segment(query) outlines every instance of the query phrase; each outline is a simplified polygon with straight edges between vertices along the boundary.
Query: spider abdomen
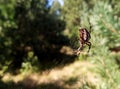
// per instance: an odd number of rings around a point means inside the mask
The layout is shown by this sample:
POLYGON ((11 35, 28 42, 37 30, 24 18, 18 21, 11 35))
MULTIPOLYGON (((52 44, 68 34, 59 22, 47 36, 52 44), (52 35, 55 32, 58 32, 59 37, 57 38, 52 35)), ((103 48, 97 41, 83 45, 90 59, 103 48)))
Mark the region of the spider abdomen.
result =
POLYGON ((80 32, 80 40, 83 42, 88 42, 89 41, 91 37, 89 32, 88 32, 86 28, 83 28, 79 30, 80 32))

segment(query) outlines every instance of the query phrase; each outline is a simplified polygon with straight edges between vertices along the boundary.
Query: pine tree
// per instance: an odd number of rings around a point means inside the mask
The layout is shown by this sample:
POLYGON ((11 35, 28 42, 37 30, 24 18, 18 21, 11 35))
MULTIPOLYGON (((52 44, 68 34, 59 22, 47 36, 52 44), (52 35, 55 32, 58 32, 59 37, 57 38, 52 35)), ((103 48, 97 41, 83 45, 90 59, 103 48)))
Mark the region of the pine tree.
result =
MULTIPOLYGON (((71 37, 76 35, 78 35, 78 27, 81 25, 86 28, 89 29, 89 19, 92 26, 91 39, 92 47, 90 52, 86 58, 88 60, 93 63, 97 65, 97 67, 93 69, 98 71, 97 72, 101 77, 102 80, 100 84, 99 83, 97 88, 94 89, 118 89, 120 88, 119 85, 120 81, 119 80, 118 75, 120 75, 120 71, 118 66, 116 63, 116 56, 118 61, 119 58, 115 55, 120 55, 118 54, 112 54, 112 51, 111 53, 110 48, 115 48, 120 46, 120 32, 119 30, 120 26, 119 13, 118 8, 119 10, 119 1, 109 0, 98 0, 86 1, 88 0, 82 1, 81 0, 71 1, 65 0, 63 9, 62 13, 67 25, 66 28, 68 31, 71 37), (78 18, 78 23, 76 24, 74 24, 76 17, 78 18)), ((73 39, 73 40, 76 41, 71 43, 75 43, 77 40, 73 39)), ((80 59, 81 57, 82 53, 81 55, 80 53, 80 59)), ((79 45, 78 42, 77 45, 79 45)), ((74 38, 76 38, 75 36, 74 38)), ((69 38, 71 39, 73 38, 69 38)), ((84 60, 83 58, 82 60, 84 60)), ((83 89, 82 87, 81 89, 83 89)), ((78 39, 78 36, 77 37, 78 39)))

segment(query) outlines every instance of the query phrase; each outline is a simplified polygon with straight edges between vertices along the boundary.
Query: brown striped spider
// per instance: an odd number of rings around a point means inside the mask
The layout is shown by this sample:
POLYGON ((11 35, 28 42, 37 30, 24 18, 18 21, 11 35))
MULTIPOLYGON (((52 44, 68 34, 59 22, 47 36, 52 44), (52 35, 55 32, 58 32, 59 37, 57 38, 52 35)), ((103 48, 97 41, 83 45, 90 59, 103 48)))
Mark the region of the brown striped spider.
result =
POLYGON ((89 31, 85 28, 80 28, 79 31, 79 35, 80 35, 79 39, 79 43, 80 45, 78 49, 74 51, 76 52, 75 53, 76 55, 80 54, 80 53, 83 48, 83 47, 85 44, 88 45, 89 48, 87 52, 89 52, 91 48, 91 42, 89 42, 89 41, 91 37, 91 34, 90 36, 92 26, 90 24, 90 31, 89 31))

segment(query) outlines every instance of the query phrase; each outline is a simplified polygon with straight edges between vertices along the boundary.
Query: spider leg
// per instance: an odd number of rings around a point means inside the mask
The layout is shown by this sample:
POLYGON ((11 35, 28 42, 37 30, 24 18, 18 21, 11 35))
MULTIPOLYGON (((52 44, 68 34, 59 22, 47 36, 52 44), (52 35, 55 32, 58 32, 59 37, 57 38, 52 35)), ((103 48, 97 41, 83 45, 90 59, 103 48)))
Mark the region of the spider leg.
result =
POLYGON ((89 32, 91 33, 92 27, 93 27, 90 22, 90 21, 89 17, 88 20, 90 27, 89 26, 90 30, 89 32))
POLYGON ((79 48, 75 51, 73 52, 77 55, 79 55, 83 47, 83 45, 81 41, 79 39, 79 44, 80 44, 79 48))
POLYGON ((78 49, 77 48, 78 51, 82 50, 83 46, 83 44, 79 39, 79 43, 80 45, 78 49))
POLYGON ((86 42, 86 43, 89 47, 88 51, 86 52, 89 52, 91 48, 91 42, 86 42))

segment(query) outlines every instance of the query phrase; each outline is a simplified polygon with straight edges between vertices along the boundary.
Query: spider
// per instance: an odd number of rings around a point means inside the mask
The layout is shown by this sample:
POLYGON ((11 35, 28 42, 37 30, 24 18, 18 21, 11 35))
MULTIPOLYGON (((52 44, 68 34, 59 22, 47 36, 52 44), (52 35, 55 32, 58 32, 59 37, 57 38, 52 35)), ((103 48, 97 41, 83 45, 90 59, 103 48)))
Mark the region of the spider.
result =
POLYGON ((90 24, 90 31, 89 31, 85 28, 80 28, 79 31, 79 36, 80 34, 79 41, 80 47, 75 51, 75 55, 76 53, 78 55, 81 51, 83 48, 83 47, 85 44, 88 45, 89 48, 87 52, 89 52, 91 48, 91 42, 89 42, 89 41, 91 37, 91 34, 90 36, 92 26, 90 24))

